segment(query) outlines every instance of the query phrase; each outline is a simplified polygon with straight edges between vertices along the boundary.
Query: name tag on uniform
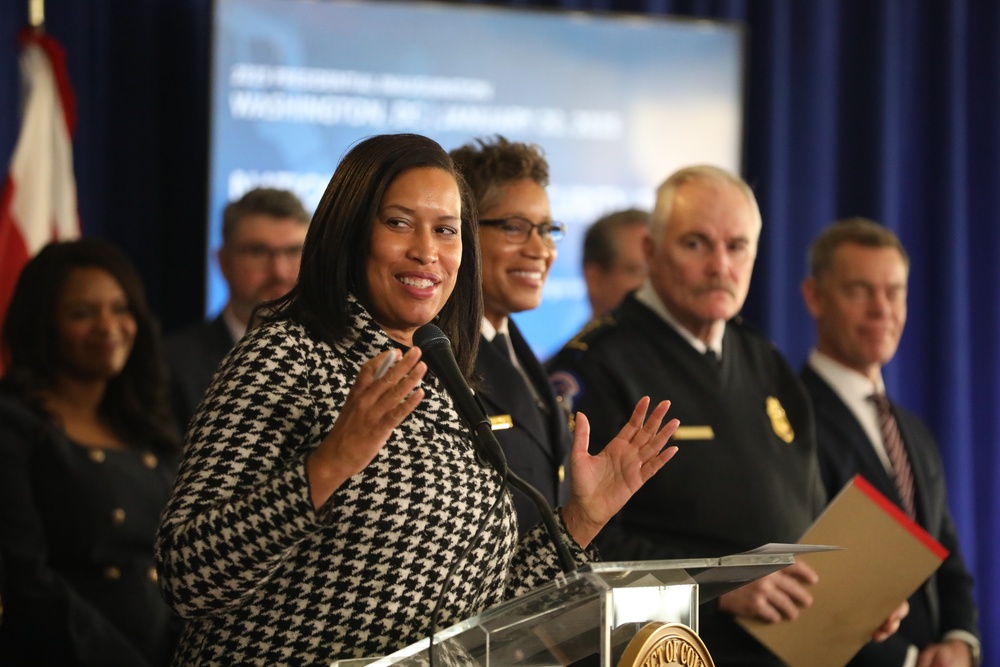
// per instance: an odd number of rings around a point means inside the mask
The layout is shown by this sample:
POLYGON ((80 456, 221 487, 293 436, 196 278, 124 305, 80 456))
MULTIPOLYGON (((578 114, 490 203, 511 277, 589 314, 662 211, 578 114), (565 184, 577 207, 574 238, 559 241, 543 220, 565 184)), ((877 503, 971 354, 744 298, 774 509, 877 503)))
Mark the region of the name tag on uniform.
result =
POLYGON ((714 440, 714 431, 712 427, 708 425, 703 426, 679 426, 671 438, 671 440, 679 441, 680 440, 714 440))
POLYGON ((490 416, 489 418, 492 430, 503 430, 513 428, 513 421, 511 415, 506 414, 504 415, 500 415, 490 416))

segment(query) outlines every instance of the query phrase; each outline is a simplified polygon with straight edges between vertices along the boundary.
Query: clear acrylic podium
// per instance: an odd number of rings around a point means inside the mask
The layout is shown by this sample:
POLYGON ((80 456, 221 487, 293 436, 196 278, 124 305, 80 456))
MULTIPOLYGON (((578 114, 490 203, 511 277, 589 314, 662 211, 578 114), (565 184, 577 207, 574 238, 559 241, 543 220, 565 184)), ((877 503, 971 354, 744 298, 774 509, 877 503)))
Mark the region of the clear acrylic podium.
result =
MULTIPOLYGON (((646 624, 655 621, 680 623, 698 632, 698 605, 795 562, 792 553, 773 554, 747 554, 708 559, 593 563, 528 593, 436 633, 435 638, 435 665, 452 667, 551 666, 614 667, 629 643, 646 624)), ((388 656, 336 661, 330 667, 428 666, 428 642, 427 638, 388 656)))

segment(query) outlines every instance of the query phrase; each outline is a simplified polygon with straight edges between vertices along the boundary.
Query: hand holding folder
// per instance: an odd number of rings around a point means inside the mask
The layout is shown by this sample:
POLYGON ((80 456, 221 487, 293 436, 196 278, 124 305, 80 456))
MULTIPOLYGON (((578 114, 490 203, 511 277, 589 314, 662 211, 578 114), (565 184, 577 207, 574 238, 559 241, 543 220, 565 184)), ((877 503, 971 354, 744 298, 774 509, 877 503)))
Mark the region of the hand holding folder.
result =
POLYGON ((947 555, 947 550, 860 476, 856 476, 833 500, 799 541, 804 544, 824 544, 840 546, 843 550, 803 554, 797 558, 807 563, 819 574, 819 581, 812 589, 814 601, 795 621, 772 624, 742 619, 736 621, 791 667, 843 667, 885 621, 937 568, 947 555))

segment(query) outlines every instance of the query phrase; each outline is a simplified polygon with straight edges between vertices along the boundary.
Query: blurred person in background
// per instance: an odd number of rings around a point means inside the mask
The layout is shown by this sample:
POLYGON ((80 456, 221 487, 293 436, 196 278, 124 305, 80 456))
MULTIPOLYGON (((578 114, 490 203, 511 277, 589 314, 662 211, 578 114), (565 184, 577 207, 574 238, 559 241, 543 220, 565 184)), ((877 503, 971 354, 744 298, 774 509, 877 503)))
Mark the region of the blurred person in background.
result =
POLYGON ((1 334, 6 373, 0 381, 0 554, 5 567, 4 612, 0 632, 0 665, 80 665, 161 666, 171 662, 180 623, 160 596, 153 559, 154 534, 176 470, 178 440, 169 407, 167 383, 157 328, 146 302, 137 271, 117 248, 103 241, 87 239, 48 245, 23 268, 1 334))
POLYGON ((299 198, 291 191, 269 188, 255 188, 228 204, 224 210, 222 230, 223 242, 216 257, 229 291, 229 301, 214 320, 199 322, 166 336, 166 354, 171 373, 173 401, 176 420, 181 429, 185 429, 222 359, 246 332, 253 309, 260 303, 280 297, 287 293, 297 281, 303 245, 310 218, 299 198))
POLYGON ((607 214, 596 221, 586 230, 583 246, 582 269, 591 308, 591 320, 608 314, 620 305, 626 296, 640 287, 644 282, 648 273, 644 244, 649 234, 651 216, 647 211, 631 208, 607 214))
POLYGON ((903 667, 916 666, 964 667, 980 663, 980 644, 972 577, 965 565, 952 515, 948 508, 943 465, 934 436, 921 418, 888 399, 881 369, 894 358, 907 319, 907 288, 910 260, 899 239, 890 229, 865 218, 852 218, 829 225, 810 247, 810 274, 801 285, 805 303, 816 324, 817 342, 800 374, 814 405, 821 477, 829 497, 833 497, 859 473, 949 551, 940 567, 909 599, 910 612, 895 635, 882 643, 869 643, 849 662, 850 667, 903 667))

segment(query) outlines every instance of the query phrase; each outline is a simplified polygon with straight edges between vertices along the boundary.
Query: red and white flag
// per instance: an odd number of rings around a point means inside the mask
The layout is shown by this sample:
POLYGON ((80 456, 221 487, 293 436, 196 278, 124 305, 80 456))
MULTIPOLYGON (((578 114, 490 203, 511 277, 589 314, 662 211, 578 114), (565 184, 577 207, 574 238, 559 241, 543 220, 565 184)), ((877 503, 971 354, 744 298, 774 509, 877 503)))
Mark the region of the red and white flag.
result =
POLYGON ((73 168, 71 140, 75 124, 75 101, 70 87, 62 48, 53 38, 41 32, 28 28, 19 35, 24 100, 21 129, 0 198, 0 323, 6 313, 15 284, 24 264, 50 241, 80 237, 77 195, 73 168))

